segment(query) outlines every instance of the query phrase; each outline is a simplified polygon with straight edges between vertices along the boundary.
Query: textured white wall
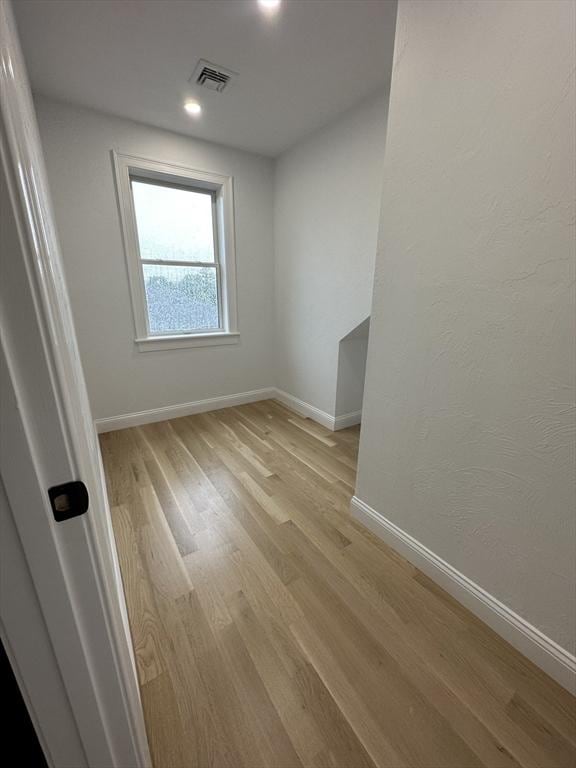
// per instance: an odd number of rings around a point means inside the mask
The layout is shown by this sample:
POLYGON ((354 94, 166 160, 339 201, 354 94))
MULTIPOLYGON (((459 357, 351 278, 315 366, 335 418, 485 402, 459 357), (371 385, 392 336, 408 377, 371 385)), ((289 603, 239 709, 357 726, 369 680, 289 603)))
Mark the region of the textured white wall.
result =
POLYGON ((94 417, 102 418, 255 389, 273 385, 272 341, 273 233, 273 162, 251 154, 214 145, 111 116, 38 98, 36 106, 80 349, 94 417), (234 176, 239 327, 241 336, 240 345, 139 353, 133 342, 135 336, 110 152, 111 148, 126 153, 234 176))
POLYGON ((357 495, 565 647, 573 649, 575 624, 574 357, 575 4, 556 0, 513 2, 400 0, 384 171, 384 187, 369 348, 357 495))
POLYGON ((276 381, 280 388, 331 415, 335 415, 339 341, 370 314, 370 308, 381 190, 388 94, 381 94, 296 146, 277 160, 275 182, 275 296, 276 318, 276 381))

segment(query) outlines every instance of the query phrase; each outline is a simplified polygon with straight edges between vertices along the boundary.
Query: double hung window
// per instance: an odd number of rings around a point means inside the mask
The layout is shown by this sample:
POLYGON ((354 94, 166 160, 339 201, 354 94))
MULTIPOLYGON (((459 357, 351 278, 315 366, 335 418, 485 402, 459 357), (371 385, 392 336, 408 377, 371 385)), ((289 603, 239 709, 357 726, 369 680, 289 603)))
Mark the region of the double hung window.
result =
POLYGON ((121 214, 136 331, 136 343, 144 350, 183 346, 229 343, 237 342, 232 185, 232 178, 115 154, 115 162, 121 214))

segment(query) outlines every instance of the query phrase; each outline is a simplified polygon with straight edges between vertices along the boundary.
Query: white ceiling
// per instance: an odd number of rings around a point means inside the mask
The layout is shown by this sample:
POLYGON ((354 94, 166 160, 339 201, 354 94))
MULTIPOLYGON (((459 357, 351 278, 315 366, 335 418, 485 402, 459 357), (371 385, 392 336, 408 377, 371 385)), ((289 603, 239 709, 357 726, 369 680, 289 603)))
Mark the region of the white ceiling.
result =
POLYGON ((274 156, 390 82, 396 0, 285 0, 274 17, 263 14, 256 0, 14 0, 15 13, 33 88, 38 93, 201 138, 274 156), (200 57, 236 71, 240 76, 226 93, 217 94, 187 82, 200 57), (201 118, 191 119, 181 108, 186 97, 196 97, 204 107, 201 118))

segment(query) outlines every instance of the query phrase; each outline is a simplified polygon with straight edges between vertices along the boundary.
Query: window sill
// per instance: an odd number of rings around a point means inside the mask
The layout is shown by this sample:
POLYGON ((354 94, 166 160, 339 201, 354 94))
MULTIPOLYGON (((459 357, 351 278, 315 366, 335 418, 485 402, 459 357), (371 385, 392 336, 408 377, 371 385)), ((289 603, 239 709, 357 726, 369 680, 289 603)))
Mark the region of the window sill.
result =
POLYGON ((165 350, 198 347, 228 345, 237 344, 241 338, 239 332, 218 332, 216 333, 207 333, 191 335, 180 335, 152 336, 135 339, 135 344, 140 352, 165 350))

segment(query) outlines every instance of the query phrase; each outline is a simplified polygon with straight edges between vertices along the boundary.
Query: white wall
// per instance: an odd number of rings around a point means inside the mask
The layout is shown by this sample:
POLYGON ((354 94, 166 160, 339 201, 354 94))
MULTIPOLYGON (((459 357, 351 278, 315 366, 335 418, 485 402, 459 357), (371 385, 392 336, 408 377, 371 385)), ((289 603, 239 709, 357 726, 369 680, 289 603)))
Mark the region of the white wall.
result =
POLYGON ((36 106, 79 343, 94 418, 103 418, 266 387, 273 384, 272 338, 273 232, 273 166, 270 160, 80 108, 37 97, 36 106), (134 327, 111 161, 110 150, 234 176, 239 327, 241 336, 240 345, 139 353, 134 344, 134 327))
POLYGON ((363 403, 363 395, 365 378, 370 321, 369 317, 339 342, 337 373, 335 415, 340 416, 361 411, 363 403))
POLYGON ((369 348, 357 496, 569 650, 574 647, 575 610, 574 375, 574 269, 575 87, 574 3, 553 1, 511 2, 400 0, 384 173, 384 187, 369 348))
POLYGON ((276 317, 276 382, 281 389, 331 415, 335 416, 339 341, 370 314, 373 272, 379 212, 387 110, 387 93, 383 93, 297 145, 278 159, 275 180, 275 295, 276 317))
POLYGON ((340 340, 369 315, 378 220, 388 94, 382 93, 280 156, 273 179, 273 161, 37 96, 36 105, 80 347, 94 417, 100 419, 275 385, 332 415, 339 415, 336 400, 340 340), (110 155, 110 149, 234 176, 235 198, 240 345, 141 353, 134 346, 134 328, 110 155))

